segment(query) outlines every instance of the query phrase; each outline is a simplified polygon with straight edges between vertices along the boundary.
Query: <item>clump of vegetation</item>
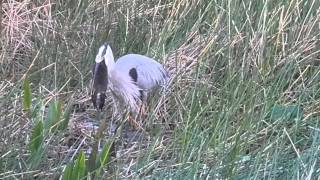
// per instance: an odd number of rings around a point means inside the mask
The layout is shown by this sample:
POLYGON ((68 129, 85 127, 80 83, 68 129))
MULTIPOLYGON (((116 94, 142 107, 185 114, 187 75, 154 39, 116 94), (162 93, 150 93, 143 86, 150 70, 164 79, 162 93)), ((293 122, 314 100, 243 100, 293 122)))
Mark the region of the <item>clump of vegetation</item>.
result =
POLYGON ((139 178, 162 179, 166 178, 181 179, 208 178, 220 179, 231 178, 302 179, 314 179, 320 176, 319 86, 320 28, 319 11, 320 1, 235 1, 200 1, 182 0, 148 1, 137 0, 131 1, 75 1, 1 0, 0 56, 0 179, 48 178, 79 179, 89 176, 97 178, 139 178), (97 124, 124 118, 114 114, 112 108, 107 108, 104 113, 106 117, 100 118, 90 103, 90 90, 91 68, 98 47, 106 40, 112 44, 116 57, 128 53, 145 54, 156 59, 167 67, 172 77, 172 83, 165 95, 153 98, 148 116, 144 123, 147 136, 133 141, 131 134, 122 132, 119 136, 112 137, 105 131, 97 138, 97 124), (116 152, 111 156, 112 143, 115 142, 116 152), (92 154, 94 146, 97 150, 94 159, 92 154))

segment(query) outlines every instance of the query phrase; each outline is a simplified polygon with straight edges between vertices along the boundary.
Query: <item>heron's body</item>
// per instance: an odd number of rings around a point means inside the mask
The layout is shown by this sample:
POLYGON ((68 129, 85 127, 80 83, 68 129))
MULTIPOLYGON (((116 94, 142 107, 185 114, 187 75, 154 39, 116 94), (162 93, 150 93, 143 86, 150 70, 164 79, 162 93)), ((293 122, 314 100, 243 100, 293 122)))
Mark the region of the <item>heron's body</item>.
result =
POLYGON ((117 70, 123 72, 131 77, 138 87, 146 91, 150 90, 157 86, 161 84, 166 80, 167 76, 167 74, 162 65, 154 60, 148 57, 142 55, 136 54, 129 54, 119 58, 116 62, 115 66, 117 70), (132 74, 136 74, 134 73, 130 73, 130 71, 132 72, 136 71, 137 75, 135 79, 132 74))
POLYGON ((140 105, 147 97, 148 92, 164 84, 167 79, 167 75, 164 69, 161 64, 150 58, 142 55, 136 54, 129 54, 119 58, 114 64, 114 68, 109 70, 110 88, 113 93, 125 103, 129 106, 131 112, 137 113, 140 105))
MULTIPOLYGON (((104 45, 100 47, 99 52, 96 57, 96 63, 94 71, 94 80, 93 87, 95 91, 92 99, 96 107, 101 106, 100 99, 100 94, 104 95, 104 91, 108 87, 117 98, 128 106, 131 112, 138 113, 140 104, 146 100, 148 92, 158 87, 163 85, 167 82, 168 78, 167 73, 161 64, 151 58, 142 55, 136 54, 129 54, 121 57, 116 61, 114 61, 113 53, 108 45, 104 45), (104 82, 108 82, 106 86, 104 82), (100 89, 100 86, 105 87, 100 89)), ((104 105, 104 99, 102 103, 104 105)))

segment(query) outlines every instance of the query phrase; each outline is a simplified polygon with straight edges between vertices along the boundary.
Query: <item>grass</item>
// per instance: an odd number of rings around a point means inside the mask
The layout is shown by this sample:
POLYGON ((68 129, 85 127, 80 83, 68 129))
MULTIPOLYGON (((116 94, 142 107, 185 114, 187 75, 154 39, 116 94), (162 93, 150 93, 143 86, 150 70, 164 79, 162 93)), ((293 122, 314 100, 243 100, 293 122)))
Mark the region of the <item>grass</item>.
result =
MULTIPOLYGON (((145 54, 165 64, 172 77, 172 83, 167 93, 162 98, 153 98, 149 106, 151 110, 144 125, 149 137, 132 142, 120 136, 116 145, 118 156, 110 160, 98 176, 102 178, 191 179, 316 179, 320 176, 319 70, 319 12, 320 2, 314 0, 304 1, 278 1, 274 0, 254 1, 239 1, 235 0, 213 1, 172 0, 162 1, 104 1, 61 1, 22 1, 8 0, 1 1, 0 96, 0 179, 30 179, 35 177, 49 179, 62 177, 65 167, 72 162, 80 166, 89 158, 91 146, 95 139, 92 126, 99 122, 89 98, 90 92, 91 67, 98 47, 106 40, 111 43, 117 57, 129 53, 145 54), (64 114, 70 115, 69 126, 62 128, 54 128, 59 121, 65 119, 64 114), (54 110, 53 105, 58 99, 60 103, 58 110, 54 110), (30 92, 24 82, 27 76, 30 82, 30 92), (30 102, 22 97, 31 97, 30 102), (52 124, 46 127, 49 118, 52 124)), ((106 108, 104 120, 108 123, 113 119, 119 118, 111 108, 106 108)), ((106 132, 100 145, 106 144, 111 138, 106 132)))

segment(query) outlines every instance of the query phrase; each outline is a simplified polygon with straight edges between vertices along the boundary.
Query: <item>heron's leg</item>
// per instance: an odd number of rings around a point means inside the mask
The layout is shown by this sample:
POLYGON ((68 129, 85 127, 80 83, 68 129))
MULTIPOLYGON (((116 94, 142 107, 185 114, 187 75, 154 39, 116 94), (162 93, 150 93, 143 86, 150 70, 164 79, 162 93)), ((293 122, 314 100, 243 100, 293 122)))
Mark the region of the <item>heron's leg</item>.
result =
POLYGON ((129 116, 128 123, 132 126, 133 126, 134 129, 139 130, 145 131, 141 125, 142 124, 137 121, 137 116, 133 116, 131 113, 129 116))
POLYGON ((143 126, 142 128, 142 123, 146 116, 146 102, 147 92, 140 90, 140 96, 139 109, 135 112, 130 112, 129 115, 129 120, 128 120, 130 124, 134 127, 136 128, 134 129, 139 129, 144 131, 143 126))
POLYGON ((139 111, 138 115, 140 120, 142 121, 146 118, 148 110, 147 107, 148 107, 147 104, 147 92, 145 91, 140 90, 140 98, 141 102, 139 111))
POLYGON ((142 124, 137 121, 138 120, 138 116, 133 115, 133 114, 131 111, 129 114, 128 122, 132 127, 133 125, 134 129, 139 129, 144 131, 143 127, 140 125, 142 124))
POLYGON ((140 120, 141 121, 142 121, 147 117, 148 107, 146 102, 141 102, 141 104, 139 112, 139 116, 138 116, 140 120))

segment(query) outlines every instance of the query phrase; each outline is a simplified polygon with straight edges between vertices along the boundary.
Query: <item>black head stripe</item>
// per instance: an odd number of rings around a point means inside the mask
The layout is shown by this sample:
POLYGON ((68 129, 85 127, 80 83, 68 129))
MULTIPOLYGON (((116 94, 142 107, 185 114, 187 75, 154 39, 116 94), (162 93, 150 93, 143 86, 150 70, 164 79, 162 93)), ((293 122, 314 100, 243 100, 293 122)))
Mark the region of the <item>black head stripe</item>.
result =
POLYGON ((101 61, 100 63, 96 63, 95 66, 94 71, 94 75, 93 88, 98 92, 103 92, 107 90, 108 82, 108 71, 107 67, 105 63, 105 61, 101 61))
POLYGON ((109 46, 104 46, 104 48, 102 52, 101 57, 103 57, 106 53, 107 47, 109 46))
POLYGON ((131 70, 130 68, 129 74, 133 81, 136 82, 137 82, 138 75, 137 72, 136 68, 132 68, 131 70))
POLYGON ((106 42, 103 44, 103 45, 105 49, 104 50, 102 53, 102 56, 105 55, 107 48, 110 47, 111 48, 112 47, 110 43, 106 42))

